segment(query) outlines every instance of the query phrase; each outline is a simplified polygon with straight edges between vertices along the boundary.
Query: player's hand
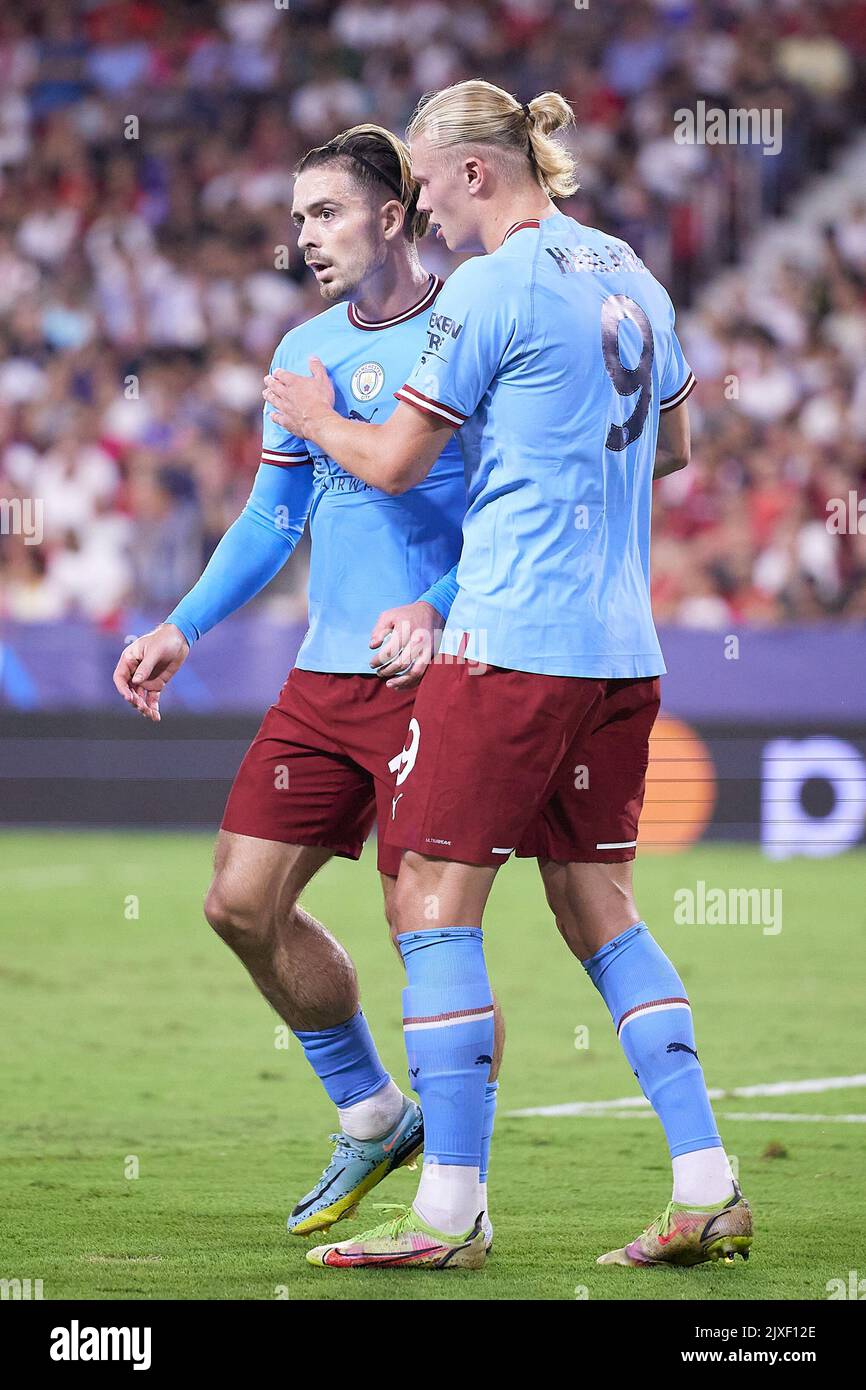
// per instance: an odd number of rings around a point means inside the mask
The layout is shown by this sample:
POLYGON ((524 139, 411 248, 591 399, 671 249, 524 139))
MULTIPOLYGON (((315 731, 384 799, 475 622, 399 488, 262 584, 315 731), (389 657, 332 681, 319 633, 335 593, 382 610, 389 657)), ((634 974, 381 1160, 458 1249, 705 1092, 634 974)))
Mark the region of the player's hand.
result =
POLYGON ((270 417, 279 425, 300 438, 314 438, 316 421, 333 409, 335 398, 333 385, 323 364, 317 357, 310 357, 309 362, 312 376, 308 377, 300 376, 280 368, 264 379, 263 398, 275 408, 270 417))
POLYGON ((159 700, 161 692, 183 663, 189 652, 189 645, 180 630, 172 624, 162 624, 152 631, 137 638, 124 649, 114 671, 113 682, 120 695, 144 717, 154 722, 160 722, 159 700))
POLYGON ((372 632, 369 645, 379 649, 369 664, 391 689, 410 689, 418 685, 438 650, 443 628, 443 619, 437 610, 424 600, 384 611, 379 617, 372 632))

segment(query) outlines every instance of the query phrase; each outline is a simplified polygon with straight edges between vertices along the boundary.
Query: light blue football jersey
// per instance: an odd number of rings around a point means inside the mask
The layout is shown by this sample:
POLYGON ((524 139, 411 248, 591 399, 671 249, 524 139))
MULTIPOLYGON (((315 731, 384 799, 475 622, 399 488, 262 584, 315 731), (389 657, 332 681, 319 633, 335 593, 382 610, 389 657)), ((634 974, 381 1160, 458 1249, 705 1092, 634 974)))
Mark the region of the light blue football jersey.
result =
MULTIPOLYGON (((345 472, 316 445, 291 434, 271 420, 272 406, 265 404, 261 463, 307 471, 311 544, 309 586, 309 626, 295 663, 304 670, 371 675, 369 639, 374 622, 383 609, 415 601, 455 563, 461 550, 461 526, 466 504, 463 458, 456 437, 451 440, 423 482, 399 496, 388 495, 345 472)), ((290 331, 279 344, 270 367, 307 375, 311 355, 321 358, 335 388, 335 409, 344 417, 381 424, 396 409, 394 395, 424 342, 427 318, 443 283, 432 274, 428 287, 416 306, 395 318, 378 323, 363 319, 353 304, 338 304, 290 331)))
POLYGON ((557 212, 548 218, 517 223, 496 252, 466 261, 454 271, 427 318, 427 342, 398 398, 458 427, 466 467, 468 499, 456 597, 447 622, 441 649, 516 670, 548 674, 614 678, 650 677, 665 672, 650 605, 651 488, 660 411, 683 402, 694 383, 674 330, 674 311, 667 293, 627 244, 557 212))

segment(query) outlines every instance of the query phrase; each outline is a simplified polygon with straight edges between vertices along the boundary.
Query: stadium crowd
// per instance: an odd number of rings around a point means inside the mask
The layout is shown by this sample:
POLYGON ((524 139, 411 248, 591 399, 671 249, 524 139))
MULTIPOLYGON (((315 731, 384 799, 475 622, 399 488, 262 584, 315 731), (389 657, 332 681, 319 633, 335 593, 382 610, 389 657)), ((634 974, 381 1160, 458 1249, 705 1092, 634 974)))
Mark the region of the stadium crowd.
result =
MULTIPOLYGON (((171 0, 20 0, 0 18, 0 499, 43 498, 43 538, 0 534, 0 617, 28 623, 81 615, 119 629, 131 604, 161 617, 189 585, 245 499, 259 459, 261 378, 281 334, 322 307, 290 234, 291 169, 306 148, 363 119, 403 129, 420 92, 479 74, 527 99, 545 89, 560 89, 575 106, 582 188, 563 210, 628 240, 666 284, 682 313, 684 343, 696 374, 694 464, 657 487, 653 573, 657 619, 706 627, 866 616, 866 536, 828 529, 827 502, 864 488, 866 466, 866 203, 820 230, 807 268, 781 262, 770 277, 735 271, 721 297, 703 294, 719 271, 736 267, 758 232, 864 123, 865 0, 606 0, 603 4, 550 0, 171 0), (673 116, 701 98, 710 106, 781 109, 784 133, 780 153, 767 157, 757 145, 677 144, 673 116)), ((304 560, 301 552, 258 604, 291 620, 304 613, 304 560)), ((447 273, 455 261, 432 239, 421 251, 427 266, 447 273)))

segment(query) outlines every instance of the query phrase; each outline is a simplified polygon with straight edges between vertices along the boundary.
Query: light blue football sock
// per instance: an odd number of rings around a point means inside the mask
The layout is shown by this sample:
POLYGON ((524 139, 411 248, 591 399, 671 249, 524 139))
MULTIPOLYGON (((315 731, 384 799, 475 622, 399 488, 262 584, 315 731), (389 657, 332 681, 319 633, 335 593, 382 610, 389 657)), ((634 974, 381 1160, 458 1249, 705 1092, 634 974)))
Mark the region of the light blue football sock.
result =
POLYGON ((498 1081, 488 1081, 485 1090, 485 1097, 481 1147, 479 1180, 482 1184, 487 1182, 490 1151, 496 1113, 498 1086, 498 1081))
POLYGON ((304 1050, 306 1057, 331 1099, 339 1109, 345 1109, 377 1093, 391 1079, 380 1060, 366 1019, 360 1010, 345 1023, 328 1029, 309 1031, 294 1031, 304 1050))
POLYGON ((691 1011, 681 979, 642 921, 610 940, 583 965, 610 1010, 622 1047, 645 1095, 661 1120, 672 1157, 721 1145, 696 1048, 691 1011))
POLYGON ((494 1043, 493 1001, 483 953, 482 929, 454 927, 405 933, 396 937, 407 972, 407 985, 403 992, 404 1030, 411 1082, 421 1100, 425 1132, 425 1164, 480 1167, 485 1112, 485 1097, 494 1043))

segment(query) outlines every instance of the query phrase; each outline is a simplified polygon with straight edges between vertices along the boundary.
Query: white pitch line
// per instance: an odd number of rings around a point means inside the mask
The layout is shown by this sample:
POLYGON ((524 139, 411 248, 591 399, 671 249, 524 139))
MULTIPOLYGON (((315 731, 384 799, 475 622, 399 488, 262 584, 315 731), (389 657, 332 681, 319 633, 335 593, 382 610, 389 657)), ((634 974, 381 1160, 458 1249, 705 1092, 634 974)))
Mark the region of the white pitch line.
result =
POLYGON ((866 1086, 866 1073, 843 1077, 836 1077, 790 1082, 780 1082, 736 1088, 722 1094, 734 1095, 742 1097, 755 1096, 768 1096, 798 1094, 812 1094, 841 1089, 847 1089, 866 1086))
MULTIPOLYGON (((780 1112, 717 1112, 717 1119, 721 1122, 734 1121, 798 1122, 843 1123, 866 1123, 866 1114, 815 1115, 808 1113, 780 1112)), ((611 1110, 588 1111, 581 1117, 588 1118, 618 1120, 647 1120, 656 1118, 653 1111, 646 1109, 642 1110, 617 1111, 611 1110)))
MULTIPOLYGON (((835 1077, 796 1081, 769 1083, 726 1089, 712 1089, 707 1093, 712 1100, 727 1099, 733 1097, 777 1096, 799 1094, 817 1094, 835 1090, 862 1087, 866 1086, 866 1072, 845 1077, 835 1077)), ((649 1102, 643 1097, 631 1096, 614 1100, 587 1102, 575 1102, 506 1112, 508 1118, 576 1116, 593 1116, 609 1111, 650 1111, 649 1102)))
POLYGON ((821 1123, 866 1123, 866 1114, 817 1115, 802 1113, 768 1112, 721 1112, 720 1119, 730 1121, 810 1122, 821 1123))

